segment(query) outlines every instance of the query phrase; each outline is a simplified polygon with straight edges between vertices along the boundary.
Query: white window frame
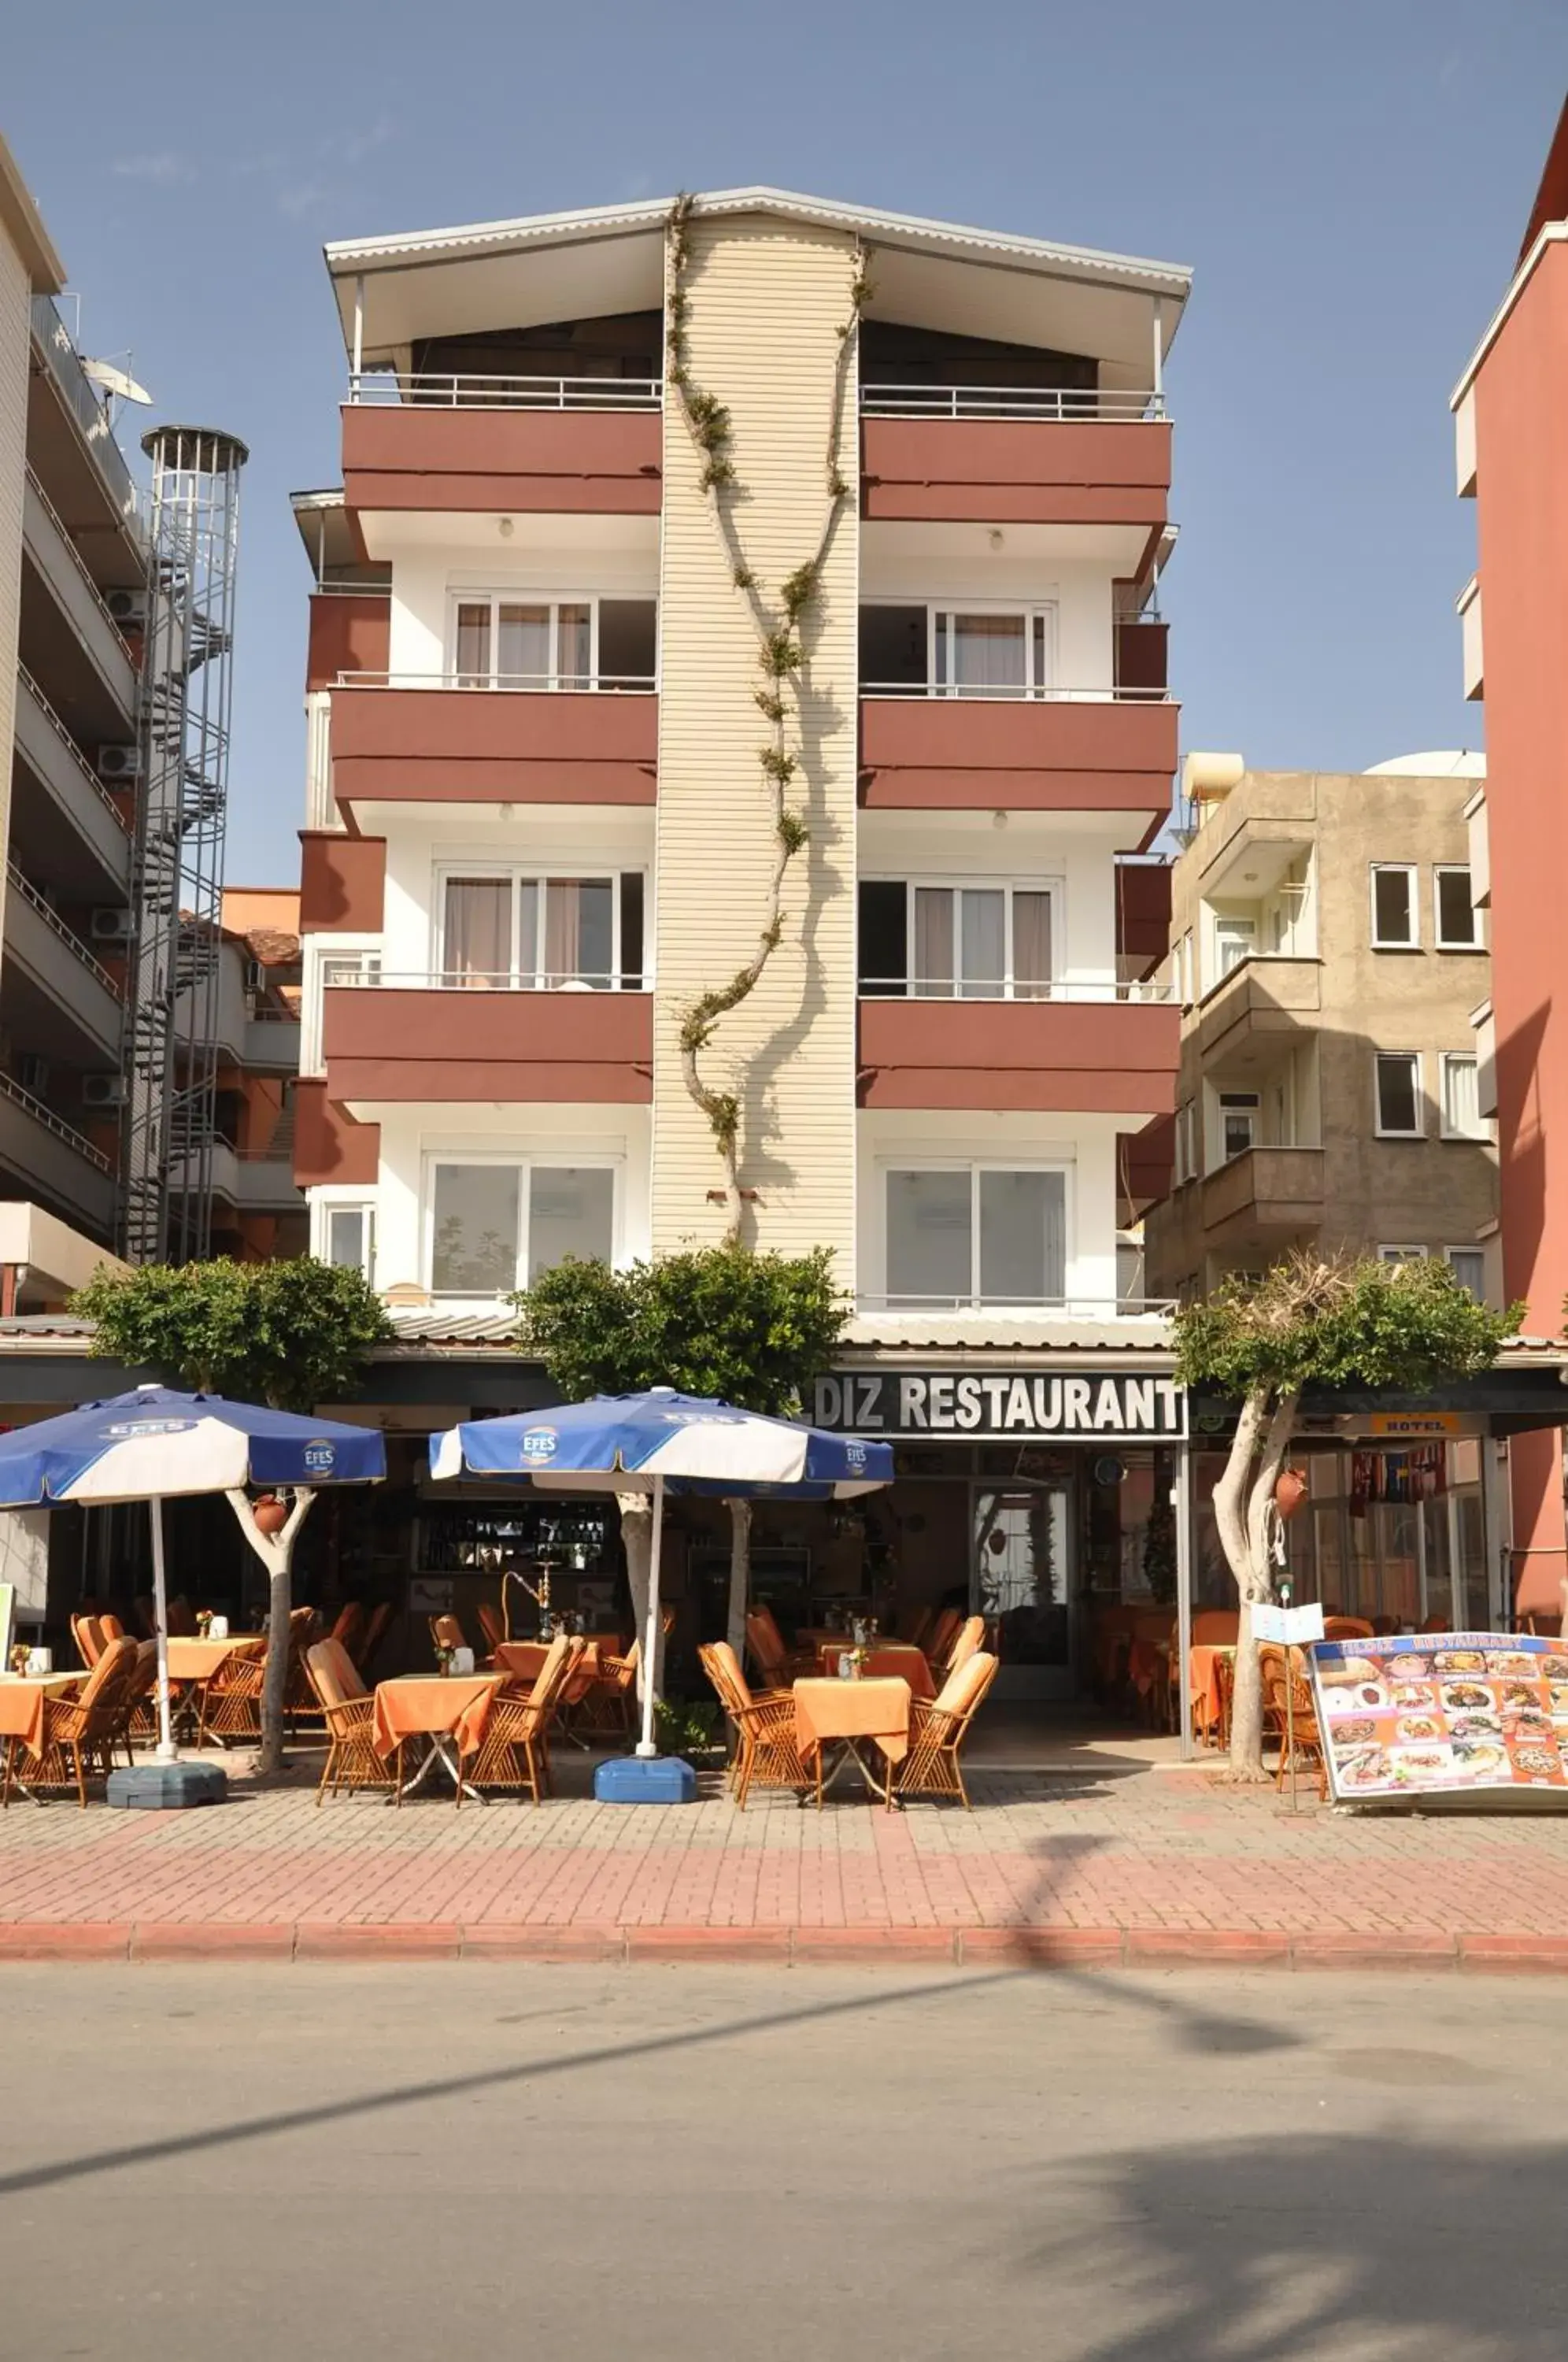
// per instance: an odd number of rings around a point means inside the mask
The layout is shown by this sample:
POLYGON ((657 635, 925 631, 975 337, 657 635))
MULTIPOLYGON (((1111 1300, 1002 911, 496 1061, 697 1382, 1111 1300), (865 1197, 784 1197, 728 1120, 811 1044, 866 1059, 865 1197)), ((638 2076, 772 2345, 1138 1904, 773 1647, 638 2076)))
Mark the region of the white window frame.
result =
POLYGON ((1411 1140, 1426 1138, 1425 1123, 1424 1057, 1419 1051, 1386 1050, 1375 1052, 1373 1058, 1374 1137, 1394 1140, 1411 1140), (1415 1128, 1408 1131, 1386 1127, 1382 1121, 1379 1074, 1381 1060, 1397 1058, 1411 1061, 1415 1070, 1415 1128))
POLYGON ((1460 941, 1446 937, 1442 932, 1441 890, 1441 881, 1445 876, 1458 874, 1465 877, 1468 890, 1472 877, 1471 865, 1467 862, 1434 864, 1432 889, 1434 944, 1439 950, 1466 952, 1483 951, 1481 912, 1473 900, 1469 902, 1473 932, 1469 938, 1460 941))
POLYGON ((889 1181, 894 1173, 966 1172, 971 1176, 970 1302, 983 1308, 987 1302, 978 1286, 980 1236, 978 1218, 978 1178, 985 1172, 1056 1174, 1063 1178, 1063 1298, 1071 1301, 1071 1276, 1076 1258, 1075 1165, 1066 1159, 1012 1157, 959 1157, 927 1154, 914 1148, 878 1158, 878 1205, 883 1297, 888 1301, 920 1292, 892 1289, 889 1266, 889 1181))
POLYGON ((327 969, 337 965, 353 965, 361 976, 379 982, 383 965, 383 936, 353 934, 306 936, 302 950, 302 1023, 299 1072, 304 1076, 319 1076, 326 1072, 324 1040, 324 995, 327 986, 327 969))
POLYGON ((625 1156, 563 1142, 528 1151, 452 1148, 427 1149, 423 1157, 420 1220, 422 1267, 427 1290, 438 1302, 495 1302, 498 1297, 436 1290, 434 1280, 436 1172, 442 1166, 496 1166, 516 1171, 524 1176, 519 1193, 519 1226, 516 1288, 529 1285, 526 1253, 531 1214, 532 1175, 535 1169, 557 1170, 565 1168, 607 1170, 613 1174, 611 1264, 617 1268, 623 1264, 626 1194, 625 1156))
POLYGON ((1457 1277, 1456 1256, 1473 1258, 1480 1264, 1480 1288, 1475 1293, 1478 1301, 1485 1302, 1488 1280, 1487 1259, 1485 1248, 1476 1242, 1462 1245, 1446 1245, 1441 1251, 1442 1256, 1457 1277))
POLYGON ((1414 951, 1421 948, 1419 921, 1419 865, 1411 863, 1375 862, 1369 865, 1369 931, 1372 948, 1380 950, 1414 951), (1402 874, 1406 879, 1410 933, 1408 940, 1384 938, 1379 935, 1377 911, 1377 881, 1381 875, 1402 874))
POLYGON ((1257 919, 1255 914, 1242 911, 1226 911, 1211 909, 1210 914, 1214 965, 1214 978, 1216 988, 1259 954, 1257 919), (1238 946, 1236 957, 1228 966, 1225 963, 1225 952, 1232 944, 1238 946), (1240 933, 1246 930, 1244 944, 1240 933))
POLYGON ((1429 1259, 1432 1251, 1425 1245, 1412 1244, 1380 1244, 1377 1249, 1377 1259, 1380 1264, 1397 1268, 1429 1259))
POLYGON ((1486 1144, 1492 1138, 1491 1120, 1478 1115, 1474 1131, 1451 1129, 1448 1120, 1448 1075, 1453 1063, 1467 1065, 1474 1070, 1477 1103, 1479 1099, 1480 1061, 1476 1052, 1445 1051, 1439 1054, 1439 1087, 1438 1109, 1441 1139, 1486 1144))
MULTIPOLYGON (((434 873, 431 921, 431 977, 444 986, 446 978, 446 893, 449 881, 509 879, 512 889, 511 952, 507 984, 472 989, 561 989, 543 981, 544 972, 537 965, 525 977, 520 964, 520 884, 532 883, 547 890, 551 881, 583 883, 607 881, 612 891, 611 992, 619 992, 622 988, 622 879, 628 875, 642 877, 644 902, 644 951, 641 987, 648 989, 651 909, 647 870, 638 866, 601 867, 591 858, 573 864, 487 860, 478 858, 437 862, 434 873)), ((542 895, 537 956, 542 956, 546 932, 542 895)))
MULTIPOLYGON (((1031 602, 947 597, 926 601, 927 656, 927 686, 931 696, 972 701, 1024 701, 1048 698, 1058 691, 1059 602, 1055 600, 1031 602), (937 674, 938 622, 947 620, 951 642, 951 618, 968 614, 1017 618, 1024 624, 1025 680, 1022 687, 1010 689, 939 681, 937 674)), ((900 605, 918 602, 884 600, 871 603, 900 605)))
MULTIPOLYGON (((1066 923, 1065 880, 1059 877, 924 875, 889 872, 867 874, 861 882, 901 884, 906 893, 905 985, 909 999, 995 1000, 1015 999, 1013 896, 1019 892, 1048 895, 1050 900, 1051 976, 1044 985, 1025 985, 1022 997, 1031 999, 1050 999, 1062 975, 1062 950, 1066 923), (918 992, 915 966, 917 891, 996 891, 1004 894, 1004 977, 999 994, 963 990, 961 977, 955 975, 950 992, 918 992)), ((955 967, 961 964, 961 934, 958 912, 954 913, 955 967)))
POLYGON ((356 1187, 341 1185, 311 1191, 311 1253, 315 1260, 330 1265, 333 1261, 328 1251, 332 1219, 341 1213, 360 1213, 366 1218, 367 1261, 359 1266, 368 1281, 374 1285, 376 1268, 378 1198, 376 1190, 368 1185, 356 1187))
POLYGON ((1227 1092, 1216 1089, 1216 1105, 1220 1161, 1223 1165, 1259 1146, 1258 1135, 1263 1111, 1261 1092, 1227 1092), (1228 1146, 1226 1137, 1227 1127, 1231 1120, 1245 1120, 1247 1131, 1246 1145, 1233 1150, 1228 1146))
POLYGON ((507 688, 537 693, 586 693, 599 689, 600 593, 546 590, 513 585, 499 588, 478 585, 449 588, 446 646, 446 674, 453 682, 492 690, 507 688), (500 629, 497 609, 503 603, 549 608, 552 669, 548 675, 523 677, 498 675, 495 659, 499 649, 500 629), (491 608, 489 679, 469 681, 467 670, 458 661, 458 608, 486 603, 491 608), (558 671, 559 650, 559 610, 567 605, 590 609, 590 657, 587 679, 558 671))

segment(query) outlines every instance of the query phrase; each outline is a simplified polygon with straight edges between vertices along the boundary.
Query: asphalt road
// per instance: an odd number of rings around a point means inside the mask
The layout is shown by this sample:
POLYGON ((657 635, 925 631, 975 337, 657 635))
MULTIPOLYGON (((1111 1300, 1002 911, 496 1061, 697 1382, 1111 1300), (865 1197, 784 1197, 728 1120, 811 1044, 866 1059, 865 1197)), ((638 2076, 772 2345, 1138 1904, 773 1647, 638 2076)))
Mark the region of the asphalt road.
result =
POLYGON ((924 1976, 809 1970, 518 1967, 467 1962, 414 1967, 6 1967, 0 1975, 0 2354, 52 2362, 278 2362, 281 2356, 560 2357, 560 2362, 911 2362, 985 2356, 1053 2362, 1450 2362, 1450 2356, 1557 2362, 1564 2350, 1562 1983, 1397 1975, 924 1976))

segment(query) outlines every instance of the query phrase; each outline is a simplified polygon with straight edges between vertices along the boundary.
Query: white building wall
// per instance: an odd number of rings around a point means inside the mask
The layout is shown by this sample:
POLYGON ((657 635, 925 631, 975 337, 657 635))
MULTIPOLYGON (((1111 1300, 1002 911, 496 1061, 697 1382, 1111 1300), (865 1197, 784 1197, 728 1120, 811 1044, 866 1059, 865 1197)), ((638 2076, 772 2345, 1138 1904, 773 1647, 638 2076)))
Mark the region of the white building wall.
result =
POLYGON ((906 603, 948 606, 959 602, 979 606, 1055 606, 1057 614, 1054 684, 1066 689, 1110 690, 1114 681, 1113 578, 1128 571, 1127 561, 1111 557, 1065 556, 1037 530, 1012 528, 1013 540, 1032 542, 1028 548, 1010 547, 1005 528, 1001 551, 991 551, 985 528, 947 528, 954 540, 932 547, 932 527, 911 527, 908 538, 893 539, 894 527, 863 528, 860 595, 862 603, 906 603))
POLYGON ((1007 811, 999 827, 990 811, 945 814, 878 811, 859 813, 857 876, 923 881, 972 878, 1015 884, 1051 883, 1060 898, 1053 914, 1056 933, 1054 955, 1060 982, 1109 983, 1116 975, 1115 852, 1126 834, 1122 817, 1007 811))
MULTIPOLYGON (((485 518, 486 539, 477 546, 457 537, 457 520, 442 520, 454 537, 428 546, 421 543, 394 552, 390 612, 389 669, 393 675, 438 676, 450 668, 454 604, 458 597, 489 591, 582 598, 597 596, 657 599, 659 568, 656 521, 624 519, 583 520, 600 529, 590 535, 573 529, 569 519, 558 537, 519 548, 517 539, 502 540, 495 518, 485 518)), ((525 522, 536 527, 562 522, 535 517, 525 522)))

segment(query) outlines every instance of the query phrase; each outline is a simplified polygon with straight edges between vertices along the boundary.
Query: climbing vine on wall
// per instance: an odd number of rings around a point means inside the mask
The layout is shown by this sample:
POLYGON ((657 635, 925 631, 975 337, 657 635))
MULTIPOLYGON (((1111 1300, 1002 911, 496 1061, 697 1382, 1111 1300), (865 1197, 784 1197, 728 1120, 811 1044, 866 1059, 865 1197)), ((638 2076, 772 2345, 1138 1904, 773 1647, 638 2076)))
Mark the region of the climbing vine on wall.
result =
POLYGON ((744 1202, 740 1178, 742 1087, 722 1090, 704 1076, 701 1062, 723 1019, 752 995, 782 936, 782 890, 789 865, 808 843, 807 822, 794 795, 805 770, 808 748, 802 693, 805 627, 819 602, 823 571, 836 524, 853 489, 839 464, 845 402, 861 316, 870 292, 866 257, 857 247, 849 292, 849 312, 837 335, 824 468, 824 514, 815 544, 772 595, 747 558, 734 513, 739 486, 733 453, 730 412, 716 394, 698 384, 690 363, 689 229, 695 200, 678 196, 666 220, 667 387, 672 391, 699 459, 701 485, 722 538, 733 584, 745 602, 756 641, 758 680, 753 699, 768 729, 756 755, 772 822, 771 865, 754 955, 726 981, 699 995, 681 1011, 679 1035, 684 1086, 712 1131, 723 1167, 726 1245, 740 1237, 744 1202))

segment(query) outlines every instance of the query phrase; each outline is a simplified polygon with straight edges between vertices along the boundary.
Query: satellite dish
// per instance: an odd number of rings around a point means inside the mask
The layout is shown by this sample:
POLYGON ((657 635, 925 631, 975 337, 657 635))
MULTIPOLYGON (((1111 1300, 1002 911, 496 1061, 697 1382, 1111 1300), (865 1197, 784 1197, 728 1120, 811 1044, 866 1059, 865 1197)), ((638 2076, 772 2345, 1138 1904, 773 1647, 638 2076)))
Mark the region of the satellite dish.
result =
POLYGON ((96 359, 83 359, 82 366, 84 375, 106 392, 127 401, 146 406, 152 406, 153 397, 127 374, 107 361, 96 359))

